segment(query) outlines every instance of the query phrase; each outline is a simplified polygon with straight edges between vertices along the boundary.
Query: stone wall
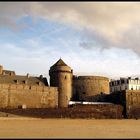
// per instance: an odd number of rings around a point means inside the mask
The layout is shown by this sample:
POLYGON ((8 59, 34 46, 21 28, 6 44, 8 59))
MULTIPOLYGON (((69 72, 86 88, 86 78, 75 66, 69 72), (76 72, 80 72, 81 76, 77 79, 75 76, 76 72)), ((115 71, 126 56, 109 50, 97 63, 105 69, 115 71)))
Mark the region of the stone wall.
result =
POLYGON ((50 69, 49 73, 50 77, 50 86, 53 86, 58 87, 59 94, 58 99, 58 106, 61 107, 68 107, 68 103, 71 99, 72 95, 72 76, 73 76, 71 68, 68 66, 52 66, 50 69))
POLYGON ((140 90, 126 90, 126 106, 128 117, 128 118, 132 118, 136 117, 140 118, 140 90))
POLYGON ((123 107, 123 112, 122 113, 125 118, 126 118, 127 114, 126 105, 126 91, 125 90, 123 91, 118 91, 111 93, 113 94, 106 95, 105 100, 106 102, 110 102, 118 105, 122 105, 123 107))
POLYGON ((115 92, 107 96, 109 97, 106 98, 108 102, 112 102, 113 103, 122 105, 124 109, 123 108, 123 113, 125 117, 132 118, 136 117, 136 115, 139 119, 140 117, 140 90, 125 90, 123 91, 115 92))
POLYGON ((58 88, 56 87, 37 86, 32 86, 19 84, 15 85, 15 84, 8 85, 10 84, 0 84, 0 108, 17 108, 25 106, 23 107, 27 108, 54 108, 58 106, 58 88))
POLYGON ((109 79, 105 77, 97 76, 82 76, 76 77, 77 76, 73 77, 73 98, 78 98, 80 100, 84 100, 87 98, 85 97, 95 96, 101 94, 99 95, 104 94, 109 94, 109 79))
POLYGON ((76 105, 72 107, 64 108, 56 108, 58 109, 51 108, 47 108, 35 109, 37 108, 31 109, 0 109, 0 112, 3 112, 3 114, 9 114, 25 116, 44 118, 83 118, 88 119, 86 118, 104 119, 121 119, 122 117, 122 109, 123 109, 121 105, 107 104, 96 104, 92 105, 76 105))
POLYGON ((127 107, 131 106, 135 106, 140 105, 140 90, 126 90, 126 102, 127 100, 126 105, 127 107))

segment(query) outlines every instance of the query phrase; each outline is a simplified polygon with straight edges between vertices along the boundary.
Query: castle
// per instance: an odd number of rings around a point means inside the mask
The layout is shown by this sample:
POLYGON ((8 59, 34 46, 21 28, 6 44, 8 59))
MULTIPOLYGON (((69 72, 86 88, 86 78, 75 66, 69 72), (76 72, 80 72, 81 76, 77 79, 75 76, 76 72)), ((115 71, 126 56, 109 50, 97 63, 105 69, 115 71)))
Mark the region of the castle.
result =
POLYGON ((69 103, 69 101, 74 100, 88 100, 95 96, 98 98, 98 95, 105 93, 105 94, 109 94, 109 79, 105 77, 95 76, 77 76, 73 75, 73 70, 61 59, 59 59, 54 65, 50 67, 49 73, 50 77, 50 85, 48 85, 48 83, 47 78, 46 78, 41 75, 39 77, 35 77, 31 76, 28 73, 26 76, 18 75, 13 71, 5 70, 3 70, 3 66, 0 66, 0 108, 57 108, 68 107, 69 103))
MULTIPOLYGON (((24 76, 22 75, 16 75, 15 71, 4 70, 2 65, 0 68, 0 108, 8 109, 21 108, 68 108, 71 101, 79 101, 83 102, 84 101, 92 103, 95 102, 107 104, 110 103, 124 106, 123 107, 123 113, 125 117, 128 112, 130 113, 132 109, 134 109, 140 105, 140 91, 138 85, 133 85, 136 88, 133 90, 129 88, 132 88, 133 79, 122 79, 115 81, 109 81, 109 78, 101 76, 77 76, 73 74, 73 70, 60 58, 55 64, 51 66, 49 71, 50 79, 50 86, 48 83, 47 79, 41 75, 39 77, 31 76, 28 74, 24 76)), ((135 79, 136 82, 140 80, 135 79)))

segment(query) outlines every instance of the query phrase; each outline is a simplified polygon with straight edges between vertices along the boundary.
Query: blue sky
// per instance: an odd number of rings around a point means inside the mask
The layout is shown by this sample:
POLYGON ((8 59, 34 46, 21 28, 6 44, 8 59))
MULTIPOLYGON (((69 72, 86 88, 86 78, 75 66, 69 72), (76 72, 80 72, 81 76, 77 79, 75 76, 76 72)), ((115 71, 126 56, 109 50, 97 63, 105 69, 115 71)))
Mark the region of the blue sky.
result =
POLYGON ((6 69, 15 70, 17 74, 25 75, 27 73, 34 75, 38 75, 42 74, 48 77, 49 68, 61 57, 73 70, 75 75, 99 75, 106 76, 110 78, 122 77, 134 75, 140 75, 140 33, 139 29, 140 25, 140 3, 114 3, 108 2, 104 3, 92 2, 77 3, 67 2, 68 3, 63 2, 59 3, 53 2, 1 2, 0 6, 0 63, 6 69))

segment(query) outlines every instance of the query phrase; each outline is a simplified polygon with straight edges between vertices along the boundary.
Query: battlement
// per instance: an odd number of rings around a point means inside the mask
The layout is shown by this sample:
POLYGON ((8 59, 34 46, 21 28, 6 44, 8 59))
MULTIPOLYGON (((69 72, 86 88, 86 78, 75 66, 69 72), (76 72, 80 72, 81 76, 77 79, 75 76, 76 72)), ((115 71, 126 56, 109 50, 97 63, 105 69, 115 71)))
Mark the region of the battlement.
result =
POLYGON ((40 85, 36 86, 35 85, 31 86, 22 84, 15 85, 17 84, 0 84, 0 108, 17 108, 22 106, 26 106, 28 108, 56 108, 58 105, 58 88, 56 87, 38 86, 40 85))
POLYGON ((58 87, 53 87, 45 86, 33 85, 29 86, 31 85, 19 84, 0 84, 0 89, 16 90, 27 90, 42 91, 47 91, 52 90, 57 91, 58 89, 58 87))
POLYGON ((74 76, 74 80, 105 80, 109 81, 109 78, 100 76, 74 76))

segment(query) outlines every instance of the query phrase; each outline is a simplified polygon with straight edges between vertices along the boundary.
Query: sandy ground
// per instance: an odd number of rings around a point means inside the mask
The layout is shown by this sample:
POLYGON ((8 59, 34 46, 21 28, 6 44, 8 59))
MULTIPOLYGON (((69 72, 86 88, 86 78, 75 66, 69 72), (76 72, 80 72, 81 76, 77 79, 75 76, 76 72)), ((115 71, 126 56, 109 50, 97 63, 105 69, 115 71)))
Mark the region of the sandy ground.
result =
POLYGON ((140 120, 110 120, 108 119, 104 120, 84 119, 44 119, 26 118, 22 118, 22 117, 18 118, 10 117, 12 118, 1 117, 0 120, 0 138, 140 138, 140 120))

